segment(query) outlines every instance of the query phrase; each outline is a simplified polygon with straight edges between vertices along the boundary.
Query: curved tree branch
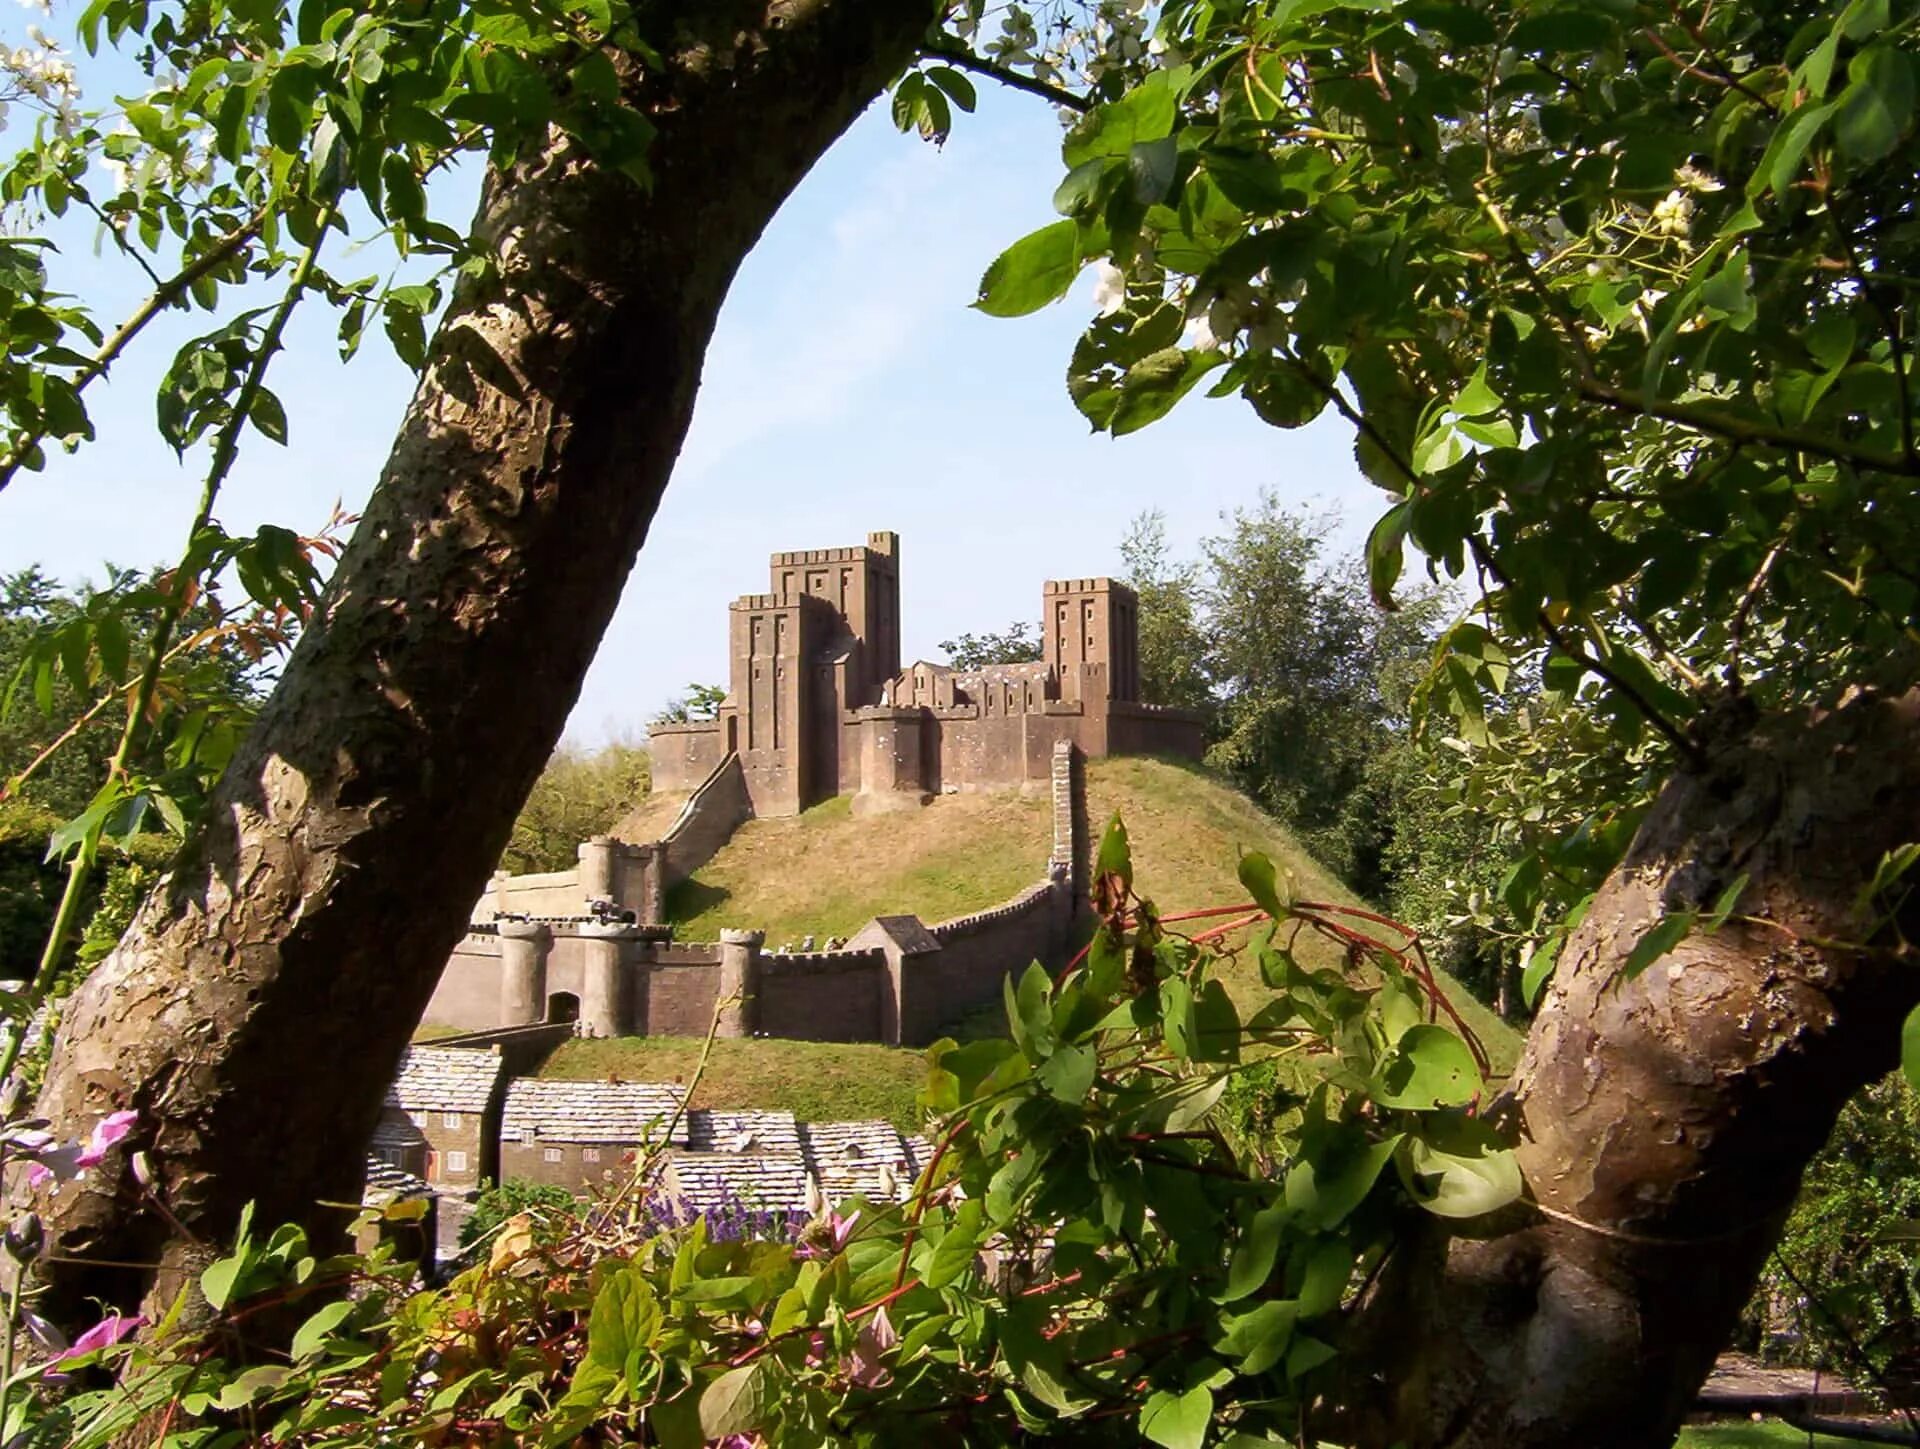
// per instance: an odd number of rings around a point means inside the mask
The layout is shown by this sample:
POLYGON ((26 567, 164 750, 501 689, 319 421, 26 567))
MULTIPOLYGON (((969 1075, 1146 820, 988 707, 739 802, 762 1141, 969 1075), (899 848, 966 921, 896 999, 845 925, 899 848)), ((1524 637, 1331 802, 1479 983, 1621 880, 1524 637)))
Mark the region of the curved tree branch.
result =
POLYGON ((924 57, 937 58, 950 65, 988 77, 1007 87, 1034 95, 1081 113, 1089 111, 1095 102, 1083 95, 1020 73, 990 59, 980 56, 958 42, 942 36, 941 41, 927 44, 921 52, 924 57))

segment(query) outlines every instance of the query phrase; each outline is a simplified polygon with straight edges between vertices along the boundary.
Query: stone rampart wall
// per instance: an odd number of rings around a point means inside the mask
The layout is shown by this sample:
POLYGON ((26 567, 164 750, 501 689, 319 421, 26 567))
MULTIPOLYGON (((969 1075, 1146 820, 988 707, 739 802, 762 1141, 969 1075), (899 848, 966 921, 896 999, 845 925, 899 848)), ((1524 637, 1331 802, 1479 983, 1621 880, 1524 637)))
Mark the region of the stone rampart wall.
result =
POLYGON ((718 994, 719 970, 716 951, 716 958, 708 961, 656 962, 640 968, 646 972, 644 1023, 645 1034, 652 1036, 704 1037, 709 1028, 718 994))
POLYGON ((690 792, 712 773, 729 751, 722 721, 715 720, 675 724, 655 724, 648 729, 648 744, 653 790, 668 794, 690 792))
POLYGON ((688 799, 674 823, 660 839, 666 860, 664 883, 669 887, 682 881, 707 862, 727 843, 739 826, 752 817, 752 808, 738 754, 730 752, 699 785, 688 799))
POLYGON ((885 955, 877 949, 765 954, 761 957, 757 1030, 767 1036, 824 1041, 881 1041, 883 1000, 889 988, 885 955))
POLYGON ((577 914, 582 908, 584 894, 578 867, 570 870, 518 875, 496 875, 485 892, 476 903, 472 918, 477 923, 488 923, 496 913, 541 917, 577 914))
POLYGON ((916 993, 930 989, 935 993, 936 1011, 920 1005, 919 1012, 946 1025, 975 1009, 1001 999, 1003 977, 1021 973, 1036 959, 1051 969, 1063 964, 1070 902, 1065 882, 1043 881, 998 907, 931 926, 930 933, 940 942, 941 950, 915 966, 905 989, 916 993))

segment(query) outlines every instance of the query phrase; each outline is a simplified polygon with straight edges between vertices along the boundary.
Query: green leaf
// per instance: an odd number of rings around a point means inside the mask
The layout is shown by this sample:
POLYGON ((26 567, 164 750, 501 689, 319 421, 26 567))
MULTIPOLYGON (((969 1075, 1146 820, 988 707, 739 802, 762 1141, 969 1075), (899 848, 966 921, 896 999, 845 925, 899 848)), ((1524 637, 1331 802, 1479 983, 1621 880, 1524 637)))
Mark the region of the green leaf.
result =
POLYGON ((1904 1022, 1901 1039, 1901 1062, 1902 1070, 1909 1083, 1916 1091, 1920 1091, 1920 1006, 1916 1006, 1904 1022))
POLYGON ((1446 1218, 1471 1218, 1492 1212, 1520 1198, 1525 1186, 1515 1155, 1482 1120, 1458 1114, 1448 1114, 1424 1120, 1418 1133, 1408 1138, 1400 1163, 1410 1193, 1427 1211, 1446 1218))
POLYGON ((201 1290, 209 1305, 218 1310, 224 1310, 232 1300, 239 1279, 248 1262, 248 1254, 242 1250, 214 1262, 201 1274, 201 1290))
POLYGON ((1750 196, 1768 188, 1777 196, 1785 196, 1797 178, 1806 152, 1822 127, 1838 107, 1838 101, 1813 106, 1803 106, 1796 110, 1777 128, 1747 186, 1750 196))
POLYGON ((1523 968, 1521 982, 1523 999, 1530 1010, 1534 1007, 1546 982, 1552 975, 1556 965, 1559 941, 1556 937, 1550 946, 1544 945, 1535 949, 1523 968))
POLYGON ((1132 883, 1132 867, 1128 834, 1120 816, 1116 813, 1110 820, 1101 840, 1095 863, 1095 876, 1118 876, 1124 885, 1130 888, 1132 883))
POLYGON ((700 1400, 700 1427, 707 1439, 719 1439, 736 1434, 750 1434, 763 1423, 770 1400, 772 1385, 766 1359, 724 1373, 707 1387, 700 1400))
POLYGON ((1082 266, 1077 224, 1070 219, 1049 224, 1012 245, 992 263, 983 277, 974 307, 994 317, 1024 316, 1065 295, 1082 266))
POLYGON ((1701 929, 1707 933, 1717 932, 1732 914, 1749 882, 1749 874, 1743 871, 1725 888, 1709 913, 1701 922, 1701 929))
POLYGON ((1222 1074, 1210 1078, 1190 1079, 1182 1083, 1179 1089, 1166 1095, 1173 1102, 1164 1119, 1163 1129, 1169 1133, 1185 1132, 1198 1127, 1221 1098, 1229 1083, 1229 1076, 1222 1074))
POLYGON ((1168 976, 1160 982, 1160 996, 1163 1035, 1168 1049, 1176 1059, 1183 1062, 1189 1060, 1193 1053, 1197 1031, 1192 993, 1186 981, 1178 976, 1168 976))
POLYGON ((1409 1028, 1380 1069, 1370 1093, 1383 1106, 1420 1111, 1465 1104, 1481 1091, 1483 1084, 1477 1065, 1467 1045, 1449 1029, 1429 1023, 1409 1028))
POLYGON ((1449 406, 1452 412, 1464 418, 1479 418, 1498 411, 1504 406, 1503 400, 1491 389, 1486 379, 1487 363, 1483 360, 1466 385, 1455 395, 1449 406))
POLYGON ((1285 919, 1289 913, 1288 900, 1283 894, 1274 863, 1265 853, 1255 851, 1243 853, 1238 864, 1238 878, 1260 908, 1276 920, 1285 919))
POLYGON ((1285 1189, 1287 1205, 1314 1227, 1331 1228, 1343 1220, 1363 1201, 1402 1140, 1398 1132, 1382 1140, 1357 1146, 1347 1139, 1317 1160, 1303 1157, 1287 1174, 1285 1189))
POLYGON ((298 1360, 320 1352, 326 1345, 326 1341, 354 1309, 352 1300, 343 1299, 328 1304, 309 1317, 296 1332, 292 1340, 290 1350, 294 1359, 298 1360))
POLYGON ((1697 913, 1691 910, 1666 914, 1639 938, 1623 965, 1621 975, 1623 980, 1631 981, 1679 945, 1696 925, 1697 913))
POLYGON ((1913 116, 1915 84, 1911 60, 1905 53, 1890 45, 1876 45, 1855 55, 1849 65, 1850 84, 1840 98, 1834 136, 1842 152, 1859 165, 1868 165, 1883 159, 1897 147, 1913 116))
POLYGON ((1265 1285, 1273 1271, 1285 1226, 1291 1214, 1287 1204, 1278 1203, 1254 1213, 1230 1260, 1226 1283, 1216 1302, 1229 1303, 1246 1297, 1265 1285))
POLYGON ((1034 1076, 1053 1095, 1061 1101, 1076 1104, 1084 1100, 1095 1078, 1097 1063, 1096 1053, 1090 1048, 1059 1045, 1034 1076))
POLYGON ((927 70, 925 74, 929 80, 949 97, 964 113, 974 112, 977 101, 975 89, 969 78, 961 72, 950 67, 936 66, 927 70))
POLYGON ((1185 68, 1157 71, 1118 101, 1097 106, 1072 127, 1063 141, 1062 155, 1070 168, 1097 157, 1127 157, 1135 145, 1169 136, 1176 117, 1179 88, 1185 84, 1185 68))
POLYGON ((1020 977, 1017 987, 1011 974, 1003 979, 1003 991, 1011 1034, 1029 1060, 1038 1063, 1054 1050, 1054 1037, 1050 1002, 1051 979, 1045 968, 1034 961, 1020 977))
POLYGON ((1366 556, 1370 591, 1375 604, 1384 609, 1395 609, 1392 595, 1403 568, 1405 543, 1412 513, 1412 501, 1403 501, 1388 510, 1375 524, 1366 541, 1366 556))
POLYGON ((1213 1395, 1204 1384, 1177 1395, 1163 1390, 1150 1395, 1143 1404, 1140 1415, 1140 1431, 1145 1438, 1168 1449, 1202 1449, 1213 1412, 1213 1395))
POLYGON ((1117 438, 1135 432, 1166 415, 1206 374, 1225 363, 1224 355, 1216 351, 1191 351, 1175 346, 1152 353, 1130 366, 1120 382, 1117 397, 1106 428, 1117 438))
POLYGON ((982 1203, 967 1199, 959 1205, 947 1230, 935 1247, 919 1278, 928 1288, 938 1289, 947 1287, 965 1274, 972 1266, 985 1233, 985 1215, 982 1203))
POLYGON ((1128 157, 1129 173, 1132 179, 1134 199, 1143 205, 1152 205, 1166 198, 1173 184, 1179 157, 1178 147, 1174 137, 1168 136, 1156 140, 1137 143, 1132 147, 1128 157))
POLYGON ((1224 1317, 1222 1321, 1223 1332, 1211 1345, 1216 1351, 1239 1360, 1240 1373, 1251 1376, 1262 1373, 1278 1362, 1286 1350, 1298 1313, 1296 1304, 1285 1300, 1268 1300, 1245 1312, 1224 1317))
POLYGON ((287 420, 283 405, 275 394, 263 387, 256 392, 249 410, 249 419, 260 432, 271 440, 284 446, 287 441, 287 420))

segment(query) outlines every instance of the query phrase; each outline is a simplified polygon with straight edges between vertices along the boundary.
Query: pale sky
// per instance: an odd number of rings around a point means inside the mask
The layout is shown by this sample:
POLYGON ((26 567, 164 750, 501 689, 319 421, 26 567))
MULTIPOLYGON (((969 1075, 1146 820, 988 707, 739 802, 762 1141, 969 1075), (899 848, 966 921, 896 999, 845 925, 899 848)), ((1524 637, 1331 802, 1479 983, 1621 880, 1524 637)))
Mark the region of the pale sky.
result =
MULTIPOLYGON (((894 131, 883 105, 872 108, 804 182, 743 266, 720 320, 682 459, 568 728, 581 744, 633 732, 691 681, 726 683, 726 602, 764 587, 770 551, 855 544, 879 528, 902 535, 903 654, 939 659, 938 640, 1038 616, 1042 580, 1118 572, 1117 545, 1133 515, 1158 506, 1182 552, 1269 486, 1288 504, 1334 504, 1346 518, 1339 547, 1355 548, 1386 500, 1358 476, 1345 427, 1333 418, 1293 433, 1267 427, 1239 400, 1191 396, 1163 421, 1119 441, 1090 433, 1064 391, 1066 359, 1091 310, 1089 276, 1062 302, 1032 317, 1003 321, 969 310, 981 272, 1003 246, 1054 218, 1049 198, 1061 174, 1055 113, 1039 100, 982 85, 979 113, 961 117, 943 151, 894 131)), ((142 565, 174 557, 195 496, 205 450, 181 467, 153 429, 153 391, 174 349, 209 321, 176 315, 119 366, 108 388, 88 394, 101 440, 0 492, 0 573, 37 562, 62 579, 99 578, 103 560, 142 565)), ((298 320, 268 382, 286 402, 291 437, 285 450, 252 433, 217 515, 234 532, 268 521, 310 530, 338 500, 357 510, 375 481, 413 381, 376 338, 350 366, 336 361, 330 313, 313 305, 298 320)), ((109 252, 95 258, 91 228, 65 226, 55 276, 115 322, 143 296, 142 278, 109 252)), ((329 258, 342 278, 378 270, 377 259, 329 258)), ((18 44, 23 23, 6 16, 0 34, 18 44)))

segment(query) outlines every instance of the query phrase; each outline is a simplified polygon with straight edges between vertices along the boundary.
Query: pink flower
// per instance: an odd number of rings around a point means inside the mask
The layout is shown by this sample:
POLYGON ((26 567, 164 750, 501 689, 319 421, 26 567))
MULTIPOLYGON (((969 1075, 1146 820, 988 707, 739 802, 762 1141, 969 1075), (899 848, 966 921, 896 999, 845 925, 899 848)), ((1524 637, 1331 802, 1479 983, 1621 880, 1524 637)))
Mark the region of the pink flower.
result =
POLYGON ((28 1171, 29 1185, 36 1190, 53 1180, 67 1181, 80 1175, 85 1169, 99 1165, 110 1149, 128 1136, 138 1119, 138 1113, 129 1109, 109 1114, 96 1123, 85 1145, 71 1144, 55 1147, 50 1133, 38 1132, 15 1134, 13 1144, 33 1159, 28 1171))
POLYGON ((858 1332, 852 1357, 844 1366, 854 1384, 868 1388, 880 1387, 889 1375, 880 1359, 897 1344, 898 1336, 883 1305, 858 1332))
POLYGON ((861 1213, 857 1210, 843 1217, 836 1213, 829 1213, 824 1222, 816 1221, 807 1228, 807 1236, 811 1241, 804 1243, 798 1250, 798 1257, 809 1258, 833 1256, 843 1250, 853 1235, 854 1226, 861 1213))
POLYGON ((73 1341, 72 1345, 49 1362, 47 1378, 54 1382, 61 1381, 65 1376, 54 1371, 61 1365, 117 1344, 146 1324, 147 1320, 143 1315, 125 1316, 113 1312, 73 1341))
POLYGON ((50 1147, 37 1152, 28 1169, 29 1186, 37 1190, 51 1180, 67 1181, 77 1176, 81 1170, 80 1158, 85 1150, 75 1143, 56 1148, 50 1147))
POLYGON ((108 1115, 95 1125, 87 1145, 78 1158, 79 1167, 84 1168, 99 1165, 109 1150, 131 1132, 138 1119, 138 1112, 131 1110, 122 1110, 108 1115))
POLYGON ((843 1218, 837 1214, 831 1215, 830 1220, 833 1247, 836 1253, 843 1249, 853 1234, 853 1228, 861 1213, 857 1210, 843 1218))

